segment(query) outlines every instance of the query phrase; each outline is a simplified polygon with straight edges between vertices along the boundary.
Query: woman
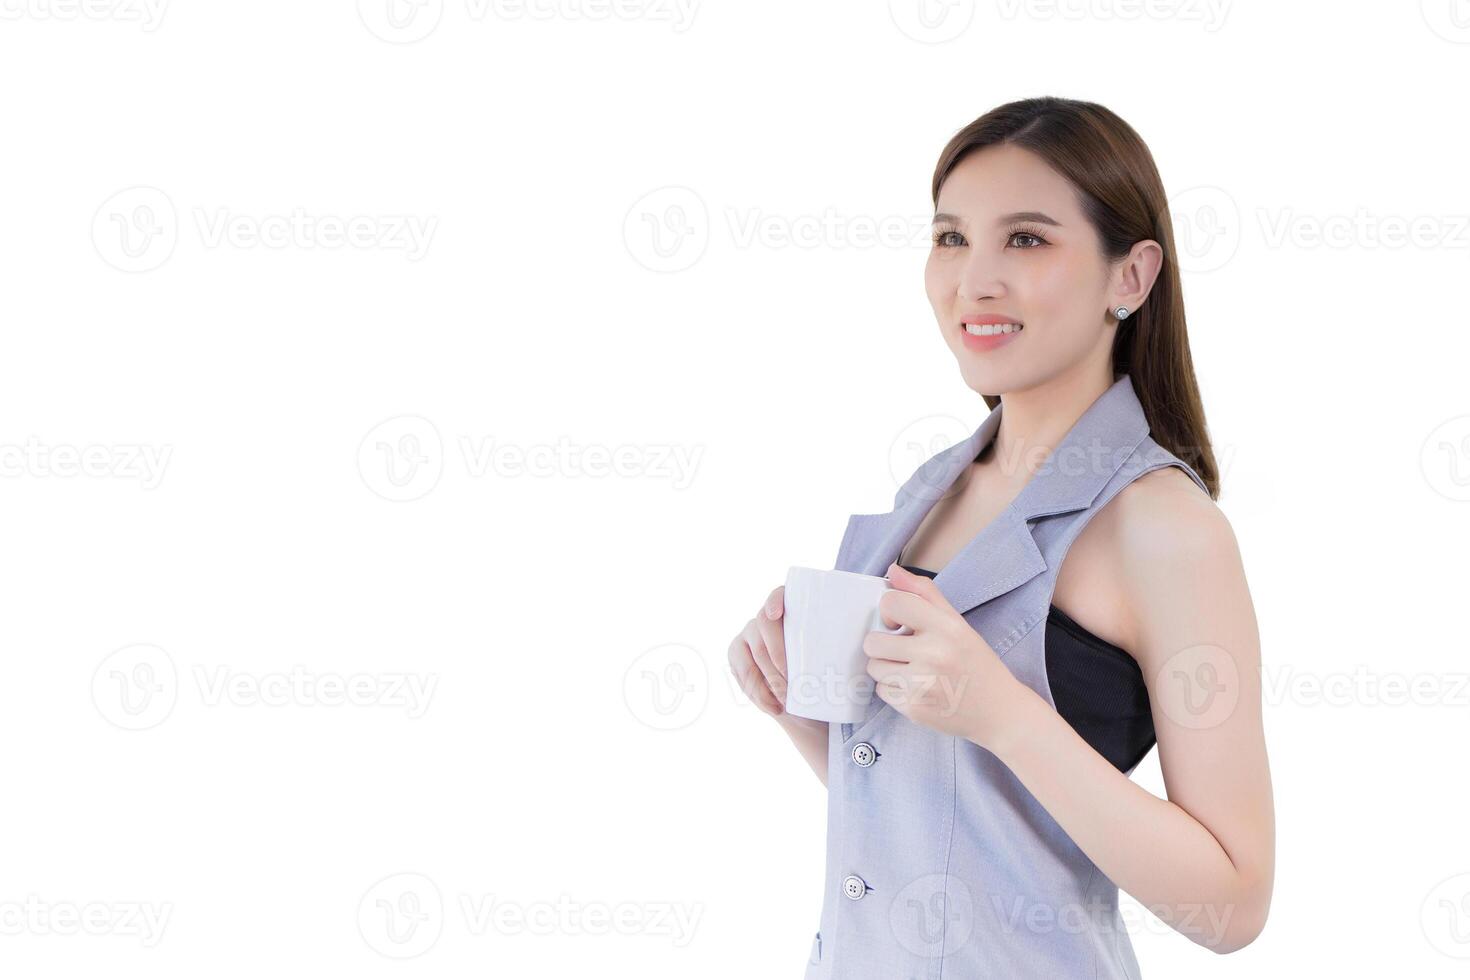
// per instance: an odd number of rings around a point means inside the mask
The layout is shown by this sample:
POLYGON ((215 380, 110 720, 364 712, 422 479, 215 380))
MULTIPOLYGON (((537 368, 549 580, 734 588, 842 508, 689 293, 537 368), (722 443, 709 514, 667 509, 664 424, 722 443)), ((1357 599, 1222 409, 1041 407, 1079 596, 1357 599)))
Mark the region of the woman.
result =
POLYGON ((1258 628, 1232 529, 1215 503, 1219 479, 1189 355, 1179 275, 1165 194, 1150 153, 1132 127, 1100 105, 1045 97, 1000 106, 958 132, 941 154, 931 185, 936 212, 925 286, 944 342, 991 412, 969 438, 926 462, 899 490, 891 513, 852 515, 834 567, 890 578, 880 609, 889 626, 910 626, 913 635, 869 634, 864 646, 875 693, 863 722, 831 725, 786 714, 780 587, 730 646, 731 667, 747 694, 780 724, 829 790, 825 899, 806 977, 1138 977, 1139 971, 1116 898, 1120 887, 1172 928, 1211 950, 1228 953, 1253 941, 1266 921, 1275 867, 1273 803, 1261 720, 1258 628), (1128 774, 1156 741, 1169 795, 1165 801, 1132 782, 1128 774))

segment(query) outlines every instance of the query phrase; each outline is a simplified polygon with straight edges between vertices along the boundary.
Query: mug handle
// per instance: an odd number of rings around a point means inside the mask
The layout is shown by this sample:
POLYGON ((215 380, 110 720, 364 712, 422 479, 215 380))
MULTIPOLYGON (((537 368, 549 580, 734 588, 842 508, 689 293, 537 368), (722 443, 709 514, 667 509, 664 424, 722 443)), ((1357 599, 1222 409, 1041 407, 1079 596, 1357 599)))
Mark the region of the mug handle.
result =
MULTIPOLYGON (((889 628, 884 625, 881 613, 875 610, 874 615, 874 630, 892 635, 913 635, 913 630, 907 626, 902 624, 896 628, 889 628)), ((902 590, 887 588, 883 594, 902 590)))

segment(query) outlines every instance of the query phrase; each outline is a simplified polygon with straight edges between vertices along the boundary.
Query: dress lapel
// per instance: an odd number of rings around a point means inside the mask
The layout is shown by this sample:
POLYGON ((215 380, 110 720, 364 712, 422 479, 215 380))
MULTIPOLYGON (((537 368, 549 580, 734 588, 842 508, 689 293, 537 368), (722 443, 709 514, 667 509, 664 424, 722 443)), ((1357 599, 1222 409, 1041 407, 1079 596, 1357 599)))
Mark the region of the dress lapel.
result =
MULTIPOLYGON (((1033 521, 1088 508, 1149 432, 1147 422, 1128 375, 1123 375, 1088 407, 1008 506, 940 570, 933 582, 954 608, 963 615, 1035 578, 1049 567, 1032 532, 1033 521)), ((836 569, 883 576, 934 504, 944 497, 978 454, 996 436, 1003 406, 999 402, 968 438, 927 460, 898 491, 894 509, 888 513, 851 515, 838 554, 836 569)), ((864 730, 891 706, 874 696, 861 723, 843 725, 843 740, 852 737, 855 728, 864 730)))
MULTIPOLYGON (((1128 375, 1124 375, 1093 402, 1033 474, 1010 505, 976 535, 935 577, 935 584, 950 603, 962 614, 1029 581, 1048 567, 1031 530, 1034 520, 1087 508, 1148 433, 1146 420, 1128 375)), ((944 497, 980 451, 992 441, 999 427, 1003 404, 998 403, 969 437, 926 460, 898 491, 894 509, 888 513, 851 515, 839 552, 836 569, 883 576, 934 504, 944 497)))

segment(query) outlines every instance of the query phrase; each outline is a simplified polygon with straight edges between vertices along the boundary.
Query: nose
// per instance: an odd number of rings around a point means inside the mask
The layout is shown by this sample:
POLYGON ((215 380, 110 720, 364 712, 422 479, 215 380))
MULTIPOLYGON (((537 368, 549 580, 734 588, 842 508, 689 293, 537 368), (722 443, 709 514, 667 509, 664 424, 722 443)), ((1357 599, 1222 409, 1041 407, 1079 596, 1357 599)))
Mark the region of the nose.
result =
POLYGON ((958 299, 968 303, 976 303, 1005 296, 1006 289, 998 264, 992 256, 985 255, 980 249, 971 248, 960 271, 957 287, 958 299))

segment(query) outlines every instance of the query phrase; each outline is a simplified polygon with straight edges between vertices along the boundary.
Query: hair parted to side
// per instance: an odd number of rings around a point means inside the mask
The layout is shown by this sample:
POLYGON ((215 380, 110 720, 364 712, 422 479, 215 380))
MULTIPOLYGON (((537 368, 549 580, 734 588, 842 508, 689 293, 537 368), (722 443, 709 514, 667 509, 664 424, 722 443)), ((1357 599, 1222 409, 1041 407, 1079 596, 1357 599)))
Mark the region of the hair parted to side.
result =
MULTIPOLYGON (((1138 240, 1155 240, 1163 250, 1163 265, 1143 305, 1119 323, 1112 351, 1113 374, 1129 374, 1155 441, 1192 467, 1206 484, 1212 498, 1219 499, 1219 473, 1207 429, 1188 344, 1180 275, 1167 200, 1153 157, 1138 133, 1114 112, 1098 104, 1052 96, 1015 101, 994 108, 959 131, 942 150, 931 184, 936 209, 940 189, 952 169, 969 153, 991 145, 1011 143, 1037 154, 1072 184, 1110 262, 1123 258, 1138 240)), ((985 394, 986 405, 993 409, 1000 398, 985 394)))

